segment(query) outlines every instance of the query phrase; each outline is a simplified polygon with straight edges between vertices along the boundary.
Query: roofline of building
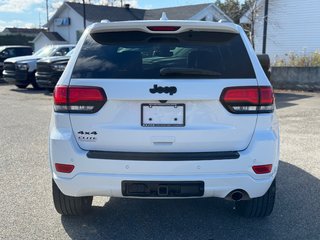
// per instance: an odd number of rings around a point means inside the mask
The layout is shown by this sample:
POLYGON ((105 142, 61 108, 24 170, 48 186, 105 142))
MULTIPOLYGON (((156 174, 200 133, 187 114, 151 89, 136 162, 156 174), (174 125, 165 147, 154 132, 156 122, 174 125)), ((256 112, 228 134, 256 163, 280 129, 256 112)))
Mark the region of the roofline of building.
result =
POLYGON ((36 37, 31 41, 29 42, 34 43, 41 35, 42 33, 43 35, 43 32, 39 32, 41 33, 38 33, 36 37))
POLYGON ((210 3, 207 7, 202 10, 202 11, 209 8, 213 8, 220 14, 225 17, 225 21, 226 20, 233 23, 233 20, 229 17, 218 7, 213 3, 210 3))
POLYGON ((50 25, 52 23, 56 16, 57 15, 59 14, 67 7, 72 10, 78 14, 72 7, 71 8, 69 4, 68 6, 68 2, 63 2, 63 4, 58 8, 56 12, 52 15, 47 23, 43 25, 43 27, 47 27, 48 29, 48 25, 50 25))
POLYGON ((48 38, 44 33, 45 32, 41 32, 31 41, 29 42, 34 43, 35 43, 40 36, 43 35, 49 40, 52 42, 68 42, 65 40, 61 41, 59 40, 55 40, 53 41, 48 38))
MULTIPOLYGON (((208 6, 203 9, 211 8, 209 7, 213 8, 228 20, 228 21, 233 22, 233 20, 229 17, 218 7, 213 3, 203 3, 201 4, 195 4, 179 6, 174 7, 162 8, 150 9, 132 8, 130 9, 134 9, 144 11, 158 10, 165 9, 169 9, 186 6, 192 6, 209 4, 208 6)), ((44 26, 43 24, 43 27, 47 27, 52 23, 56 16, 60 14, 66 7, 68 7, 78 15, 81 17, 84 17, 81 15, 76 11, 69 5, 69 2, 64 2, 57 10, 54 14, 44 26)), ((115 8, 119 8, 121 7, 107 6, 111 8, 113 7, 115 8)), ((91 22, 90 20, 86 19, 87 22, 91 22)), ((85 4, 88 5, 94 5, 92 4, 85 4)))

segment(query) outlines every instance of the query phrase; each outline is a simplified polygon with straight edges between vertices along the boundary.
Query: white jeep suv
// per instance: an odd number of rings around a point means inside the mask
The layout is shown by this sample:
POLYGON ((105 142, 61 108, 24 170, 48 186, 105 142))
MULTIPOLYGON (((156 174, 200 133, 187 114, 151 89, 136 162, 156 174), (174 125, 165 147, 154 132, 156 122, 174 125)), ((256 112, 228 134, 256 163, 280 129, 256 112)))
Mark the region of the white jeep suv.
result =
POLYGON ((279 136, 278 123, 275 113, 273 90, 242 28, 234 24, 193 21, 133 21, 127 22, 98 23, 91 26, 84 33, 54 91, 54 108, 50 130, 50 164, 53 177, 53 197, 56 210, 62 215, 76 215, 85 213, 90 209, 93 196, 164 199, 217 197, 236 201, 236 209, 242 216, 253 217, 269 216, 272 211, 275 198, 275 180, 279 159, 279 136))

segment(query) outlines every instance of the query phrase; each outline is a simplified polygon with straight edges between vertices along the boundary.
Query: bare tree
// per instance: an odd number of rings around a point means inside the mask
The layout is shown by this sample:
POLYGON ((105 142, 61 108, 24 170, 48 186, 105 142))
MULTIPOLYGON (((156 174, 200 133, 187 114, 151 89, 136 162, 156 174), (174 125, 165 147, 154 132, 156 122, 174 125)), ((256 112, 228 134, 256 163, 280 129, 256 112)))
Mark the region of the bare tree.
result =
POLYGON ((241 16, 241 9, 242 5, 240 4, 239 0, 228 0, 220 1, 222 0, 217 0, 213 3, 217 6, 225 13, 236 23, 238 24, 241 16))
POLYGON ((253 47, 254 49, 255 47, 255 28, 258 21, 261 21, 261 14, 259 14, 262 10, 262 5, 257 3, 257 1, 255 0, 246 0, 242 6, 243 17, 246 18, 248 23, 246 24, 242 24, 242 25, 244 29, 248 34, 248 36, 253 47))

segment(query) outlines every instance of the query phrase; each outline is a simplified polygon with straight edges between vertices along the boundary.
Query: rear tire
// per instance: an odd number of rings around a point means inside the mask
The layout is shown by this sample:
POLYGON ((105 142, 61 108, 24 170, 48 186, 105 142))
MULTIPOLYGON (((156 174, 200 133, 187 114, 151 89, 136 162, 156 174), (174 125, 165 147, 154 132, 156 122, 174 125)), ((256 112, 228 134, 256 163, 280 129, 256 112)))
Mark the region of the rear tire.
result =
POLYGON ((29 84, 16 84, 16 88, 17 87, 21 89, 25 89, 29 84))
POLYGON ((35 90, 39 90, 42 89, 38 84, 36 81, 35 75, 35 71, 31 73, 29 73, 28 78, 30 81, 32 85, 35 90))
POLYGON ((269 216, 272 212, 274 206, 276 193, 276 180, 274 180, 267 192, 262 196, 257 198, 252 198, 254 199, 240 201, 236 202, 236 209, 238 213, 242 216, 249 218, 258 217, 264 217, 269 216))
POLYGON ((33 88, 37 90, 42 88, 35 82, 30 83, 32 84, 33 88))
POLYGON ((54 89, 55 88, 46 88, 46 91, 50 93, 53 93, 54 89))
POLYGON ((91 209, 93 197, 92 196, 84 197, 76 197, 68 196, 62 193, 54 181, 53 179, 52 182, 52 188, 53 198, 54 204, 56 211, 62 215, 69 216, 76 216, 83 215, 89 212, 91 209))

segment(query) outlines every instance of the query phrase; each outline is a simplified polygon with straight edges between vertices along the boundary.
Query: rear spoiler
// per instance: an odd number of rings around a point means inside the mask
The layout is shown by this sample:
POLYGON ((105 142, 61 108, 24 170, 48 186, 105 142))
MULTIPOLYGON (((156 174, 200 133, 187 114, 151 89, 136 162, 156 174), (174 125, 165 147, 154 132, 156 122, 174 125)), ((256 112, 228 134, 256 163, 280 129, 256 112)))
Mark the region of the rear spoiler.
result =
MULTIPOLYGON (((97 23, 93 24, 91 28, 90 33, 95 33, 113 31, 142 31, 152 33, 155 31, 150 30, 150 27, 166 27, 172 27, 170 26, 179 27, 176 31, 170 31, 170 33, 178 33, 187 31, 195 29, 202 31, 215 31, 222 32, 235 33, 239 34, 239 30, 237 25, 230 23, 226 23, 199 21, 173 21, 167 20, 169 21, 133 21, 111 22, 97 23)), ((163 31, 167 34, 169 32, 163 31)), ((159 30, 158 33, 162 33, 159 30)))

